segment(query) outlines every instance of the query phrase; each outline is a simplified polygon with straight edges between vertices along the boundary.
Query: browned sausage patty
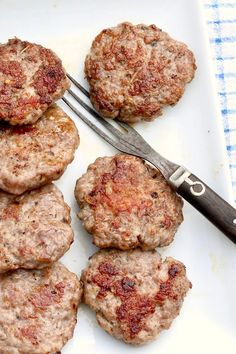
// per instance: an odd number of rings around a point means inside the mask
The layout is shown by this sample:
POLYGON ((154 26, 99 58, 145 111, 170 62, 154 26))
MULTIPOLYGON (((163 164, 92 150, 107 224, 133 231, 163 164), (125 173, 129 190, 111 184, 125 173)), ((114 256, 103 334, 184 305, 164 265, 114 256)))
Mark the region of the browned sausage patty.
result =
POLYGON ((5 191, 15 194, 20 194, 28 190, 36 188, 59 178, 63 173, 68 164, 73 160, 75 151, 79 144, 79 139, 78 132, 74 123, 59 106, 52 105, 36 123, 19 127, 10 125, 6 123, 0 123, 0 188, 5 191))
POLYGON ((90 94, 91 100, 95 107, 103 116, 111 118, 116 118, 122 121, 131 122, 142 120, 150 121, 162 114, 162 107, 175 104, 180 99, 184 92, 185 85, 192 80, 196 68, 195 61, 193 54, 186 45, 173 39, 165 32, 153 25, 148 26, 141 24, 135 26, 130 23, 125 22, 115 27, 103 30, 93 41, 91 50, 85 61, 85 73, 90 86, 90 94))
POLYGON ((34 123, 53 102, 62 97, 65 91, 69 86, 69 82, 66 76, 66 73, 62 65, 61 61, 54 52, 39 45, 15 38, 10 40, 5 44, 0 45, 0 120, 5 120, 14 125, 21 124, 34 123))
POLYGON ((62 194, 52 183, 48 185, 24 194, 20 196, 15 196, 4 192, 0 192, 0 273, 19 268, 42 268, 57 260, 68 250, 70 245, 73 241, 73 232, 70 223, 70 208, 64 201, 62 194))
POLYGON ((59 263, 55 263, 52 267, 41 270, 19 270, 0 275, 0 354, 45 354, 54 353, 60 350, 67 341, 72 337, 76 321, 76 317, 77 309, 81 299, 82 293, 82 286, 76 275, 68 271, 66 267, 59 263))
POLYGON ((96 312, 98 324, 110 334, 117 338, 133 344, 143 344, 154 339, 163 329, 168 329, 174 319, 179 313, 184 297, 191 286, 186 276, 185 267, 181 262, 169 257, 163 263, 159 254, 155 251, 142 251, 138 249, 131 251, 125 252, 114 250, 104 250, 94 254, 90 260, 88 268, 83 271, 81 280, 84 282, 84 301, 96 312))
POLYGON ((165 246, 172 242, 175 233, 179 225, 183 221, 182 208, 182 199, 172 190, 158 170, 151 167, 138 158, 128 155, 119 154, 112 157, 108 157, 98 158, 94 163, 89 166, 87 171, 82 177, 78 179, 75 190, 75 196, 80 207, 80 211, 78 215, 87 231, 93 235, 93 240, 96 246, 103 248, 112 247, 124 250, 140 247, 145 250, 152 249, 158 246, 165 246))

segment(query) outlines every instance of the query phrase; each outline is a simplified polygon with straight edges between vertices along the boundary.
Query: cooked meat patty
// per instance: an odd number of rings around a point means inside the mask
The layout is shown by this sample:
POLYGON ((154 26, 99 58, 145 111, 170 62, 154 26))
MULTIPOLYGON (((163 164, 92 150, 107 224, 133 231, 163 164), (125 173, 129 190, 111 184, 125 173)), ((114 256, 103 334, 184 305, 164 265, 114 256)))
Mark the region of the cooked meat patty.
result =
POLYGON ((184 92, 185 85, 192 80, 196 68, 195 61, 193 54, 186 45, 173 39, 166 33, 154 25, 148 26, 141 24, 135 26, 130 23, 124 22, 115 27, 103 30, 93 41, 91 50, 85 61, 85 74, 90 85, 90 95, 92 103, 95 107, 103 116, 129 122, 136 122, 141 120, 150 121, 162 114, 162 107, 169 105, 173 105, 180 99, 184 92))
POLYGON ((159 254, 155 251, 143 251, 138 249, 124 252, 115 250, 105 250, 95 253, 90 260, 88 268, 83 271, 81 278, 84 284, 84 301, 96 312, 98 324, 110 334, 117 338, 133 344, 143 344, 154 339, 163 329, 168 329, 174 319, 179 313, 184 297, 191 286, 186 276, 185 267, 181 262, 169 257, 163 263, 159 254))
POLYGON ((68 164, 73 160, 74 153, 79 144, 79 136, 75 125, 60 107, 52 105, 37 122, 32 125, 18 126, 11 126, 6 123, 0 123, 0 188, 5 191, 15 194, 20 194, 24 192, 41 186, 59 178, 63 173, 68 164))
POLYGON ((59 259, 68 249, 73 240, 73 232, 70 223, 70 208, 64 201, 62 194, 52 183, 48 185, 24 194, 20 196, 15 196, 4 192, 0 192, 0 273, 19 268, 42 268, 59 259))
POLYGON ((95 245, 101 248, 113 247, 124 250, 140 247, 145 250, 152 249, 158 246, 165 246, 172 242, 175 233, 179 225, 183 221, 182 208, 183 202, 169 186, 159 171, 151 167, 138 158, 128 155, 117 154, 116 156, 99 158, 92 164, 88 168, 87 173, 77 180, 75 191, 75 196, 81 209, 78 215, 87 231, 93 235, 93 240, 95 245))
POLYGON ((55 263, 52 267, 46 268, 42 270, 19 270, 0 275, 0 354, 45 354, 54 353, 60 350, 67 341, 72 337, 76 321, 77 309, 81 299, 82 293, 82 286, 76 275, 68 271, 66 267, 59 263, 55 263))
POLYGON ((0 120, 5 120, 12 124, 23 124, 34 123, 53 102, 62 97, 65 91, 70 85, 63 67, 61 61, 54 52, 39 45, 15 38, 10 40, 5 44, 0 44, 0 120))

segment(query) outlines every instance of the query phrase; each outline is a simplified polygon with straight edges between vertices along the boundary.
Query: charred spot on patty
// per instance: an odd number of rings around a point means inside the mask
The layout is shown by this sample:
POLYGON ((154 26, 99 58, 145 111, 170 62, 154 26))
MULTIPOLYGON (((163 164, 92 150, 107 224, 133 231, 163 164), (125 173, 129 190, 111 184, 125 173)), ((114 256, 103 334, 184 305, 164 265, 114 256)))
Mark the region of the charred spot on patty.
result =
POLYGON ((77 180, 75 191, 75 196, 80 207, 80 211, 78 215, 88 232, 92 234, 95 245, 101 248, 113 247, 124 250, 140 247, 145 250, 149 249, 153 249, 158 246, 166 246, 172 241, 175 233, 179 225, 183 220, 182 211, 182 201, 171 188, 167 183, 161 173, 148 165, 141 159, 128 155, 119 154, 112 157, 108 157, 98 158, 94 163, 89 166, 87 171, 82 177, 77 180))
POLYGON ((62 97, 65 91, 70 85, 63 67, 61 61, 54 52, 49 49, 44 48, 40 45, 32 43, 15 38, 10 40, 5 44, 0 44, 0 120, 8 121, 11 125, 21 125, 36 122, 46 110, 50 104, 62 97))
POLYGON ((164 329, 168 329, 172 321, 179 313, 184 297, 191 286, 191 284, 186 277, 185 268, 182 263, 171 258, 162 261, 160 255, 155 251, 142 251, 138 249, 130 251, 120 251, 112 249, 100 251, 94 254, 90 259, 89 266, 82 273, 82 280, 84 284, 84 300, 97 314, 98 323, 110 334, 129 343, 138 344, 142 344, 153 339, 164 329), (110 271, 111 266, 115 267, 116 272, 110 271))

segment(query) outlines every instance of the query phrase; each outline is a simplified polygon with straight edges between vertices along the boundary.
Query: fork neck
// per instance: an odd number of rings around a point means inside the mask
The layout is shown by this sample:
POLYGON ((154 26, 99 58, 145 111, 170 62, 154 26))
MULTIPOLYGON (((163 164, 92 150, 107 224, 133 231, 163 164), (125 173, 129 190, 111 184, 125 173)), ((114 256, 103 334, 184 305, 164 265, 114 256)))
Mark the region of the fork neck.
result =
POLYGON ((166 180, 170 183, 171 183, 170 178, 180 167, 180 166, 170 161, 159 154, 155 151, 152 151, 154 152, 148 155, 150 156, 147 156, 144 158, 148 161, 158 169, 162 174, 166 180))

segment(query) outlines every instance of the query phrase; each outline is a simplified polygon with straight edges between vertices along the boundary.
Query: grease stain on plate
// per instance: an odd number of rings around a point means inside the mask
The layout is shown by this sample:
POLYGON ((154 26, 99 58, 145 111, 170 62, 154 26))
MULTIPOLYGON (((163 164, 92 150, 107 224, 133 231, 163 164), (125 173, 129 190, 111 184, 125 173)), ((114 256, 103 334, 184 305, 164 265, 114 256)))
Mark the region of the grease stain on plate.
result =
POLYGON ((224 268, 226 267, 226 263, 224 259, 211 252, 210 251, 209 256, 211 264, 211 271, 216 275, 222 277, 220 276, 224 276, 224 268))

